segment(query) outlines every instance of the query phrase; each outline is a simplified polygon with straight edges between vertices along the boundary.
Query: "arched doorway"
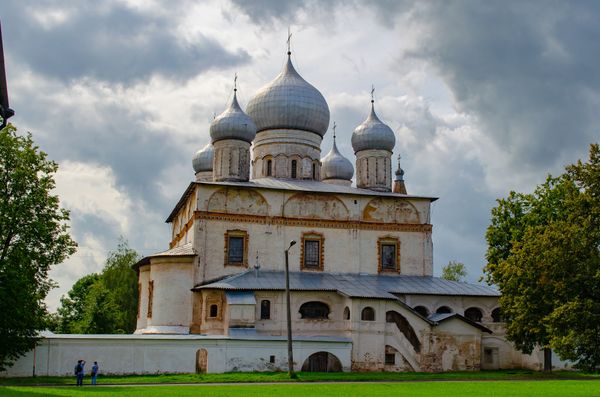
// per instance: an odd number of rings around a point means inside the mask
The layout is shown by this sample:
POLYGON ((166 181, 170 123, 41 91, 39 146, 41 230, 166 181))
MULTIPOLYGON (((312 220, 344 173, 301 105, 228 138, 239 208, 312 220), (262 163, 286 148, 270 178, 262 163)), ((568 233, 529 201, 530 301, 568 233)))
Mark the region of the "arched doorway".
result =
POLYGON ((196 355, 196 373, 206 373, 207 371, 208 359, 208 353, 206 349, 198 349, 196 355))
POLYGON ((307 372, 342 372, 342 366, 340 361, 334 354, 323 351, 320 352, 314 353, 307 358, 304 363, 302 367, 302 371, 307 372))

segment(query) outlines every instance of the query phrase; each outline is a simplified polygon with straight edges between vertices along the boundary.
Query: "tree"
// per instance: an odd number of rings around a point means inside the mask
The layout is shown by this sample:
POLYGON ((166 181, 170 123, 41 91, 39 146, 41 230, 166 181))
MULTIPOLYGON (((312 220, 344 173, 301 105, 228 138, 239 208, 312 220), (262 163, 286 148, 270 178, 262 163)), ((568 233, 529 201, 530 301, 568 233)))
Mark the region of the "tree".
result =
POLYGON ((137 252, 129 247, 127 241, 121 238, 116 250, 109 252, 105 266, 101 274, 90 274, 79 279, 65 297, 61 298, 61 305, 58 310, 56 332, 67 333, 102 334, 123 333, 131 333, 136 329, 138 297, 137 273, 131 268, 139 259, 137 252))
POLYGON ((76 244, 71 238, 68 232, 69 213, 59 207, 59 198, 52 194, 55 184, 53 175, 59 169, 56 163, 47 159, 47 155, 34 144, 31 135, 20 136, 11 124, 0 131, 0 326, 0 370, 10 366, 17 359, 36 345, 39 331, 45 329, 47 312, 44 300, 53 283, 48 277, 50 267, 63 261, 76 250, 76 244))
MULTIPOLYGON (((537 346, 554 349, 561 358, 575 361, 579 367, 588 370, 600 370, 600 154, 599 145, 591 145, 589 162, 570 165, 564 174, 556 178, 550 177, 531 194, 510 192, 508 198, 498 200, 498 206, 492 210, 492 220, 486 234, 488 248, 486 256, 488 263, 484 269, 488 282, 497 285, 501 293, 500 304, 503 315, 507 322, 507 336, 522 351, 529 353, 537 346)), ((548 356, 544 368, 550 370, 548 356)))
POLYGON ((91 288, 100 278, 99 274, 94 273, 83 277, 76 282, 66 296, 61 297, 60 302, 60 306, 57 312, 57 318, 54 331, 58 333, 81 333, 80 326, 84 319, 84 311, 87 299, 91 288))
POLYGON ((467 276, 467 272, 464 264, 459 262, 454 261, 450 261, 447 265, 443 267, 442 272, 442 278, 448 280, 455 281, 459 282, 465 280, 463 279, 467 276))

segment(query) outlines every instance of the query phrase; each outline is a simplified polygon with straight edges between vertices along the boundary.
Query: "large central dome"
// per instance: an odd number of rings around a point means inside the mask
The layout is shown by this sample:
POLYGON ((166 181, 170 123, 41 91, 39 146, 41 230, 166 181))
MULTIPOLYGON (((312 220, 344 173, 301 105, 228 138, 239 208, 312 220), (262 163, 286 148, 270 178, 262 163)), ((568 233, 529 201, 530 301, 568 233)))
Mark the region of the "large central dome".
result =
POLYGON ((274 129, 291 129, 309 131, 322 136, 326 133, 329 123, 330 114, 328 106, 322 94, 313 86, 302 78, 293 67, 290 57, 288 55, 288 60, 283 70, 272 82, 260 89, 256 95, 248 102, 247 113, 254 121, 257 127, 257 132, 274 129))

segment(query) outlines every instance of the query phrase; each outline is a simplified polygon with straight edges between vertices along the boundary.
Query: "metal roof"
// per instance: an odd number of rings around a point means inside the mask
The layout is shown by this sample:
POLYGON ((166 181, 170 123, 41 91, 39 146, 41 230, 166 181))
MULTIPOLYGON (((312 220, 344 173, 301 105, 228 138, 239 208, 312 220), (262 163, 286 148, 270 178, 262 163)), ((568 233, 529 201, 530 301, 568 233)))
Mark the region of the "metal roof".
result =
MULTIPOLYGON (((349 297, 358 298, 397 299, 396 294, 444 295, 453 296, 482 296, 497 297, 501 295, 494 289, 487 286, 451 281, 435 277, 425 276, 348 274, 296 272, 290 272, 290 289, 297 291, 333 291, 349 297)), ((258 276, 254 270, 248 271, 222 279, 218 281, 196 286, 194 290, 205 289, 218 289, 234 291, 265 290, 285 290, 285 276, 283 271, 259 271, 258 276)))
POLYGON ((159 257, 185 256, 193 256, 198 255, 193 247, 191 242, 190 242, 183 245, 175 247, 171 249, 153 254, 147 256, 138 261, 138 262, 131 267, 135 269, 142 265, 150 263, 150 258, 159 257))
POLYGON ((271 178, 259 178, 244 182, 230 182, 224 181, 220 182, 204 181, 194 182, 198 184, 215 185, 270 189, 327 193, 373 196, 381 196, 401 198, 406 198, 425 199, 431 201, 437 200, 437 197, 407 195, 390 192, 383 192, 358 188, 350 186, 336 185, 325 183, 320 181, 291 179, 271 178))
POLYGON ((457 313, 435 313, 430 315, 427 319, 432 322, 436 325, 449 319, 456 318, 462 321, 467 323, 472 326, 480 329, 485 332, 492 334, 492 331, 488 328, 479 323, 473 321, 457 313))
POLYGON ((228 304, 233 305, 255 305, 256 303, 254 292, 250 291, 226 291, 225 294, 228 304))

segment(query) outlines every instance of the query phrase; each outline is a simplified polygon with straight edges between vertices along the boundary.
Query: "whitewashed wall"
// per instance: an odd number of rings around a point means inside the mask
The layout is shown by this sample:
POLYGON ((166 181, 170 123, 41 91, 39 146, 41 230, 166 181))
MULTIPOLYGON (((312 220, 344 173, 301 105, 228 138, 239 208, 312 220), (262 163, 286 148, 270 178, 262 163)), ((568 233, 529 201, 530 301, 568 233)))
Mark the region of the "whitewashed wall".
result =
MULTIPOLYGON (((218 373, 236 371, 287 371, 287 345, 285 339, 272 340, 235 339, 189 335, 54 335, 43 339, 36 349, 18 360, 8 371, 0 372, 1 377, 32 376, 35 356, 35 373, 39 376, 64 376, 73 375, 73 369, 78 359, 86 360, 86 374, 89 373, 93 361, 98 361, 102 374, 146 374, 169 373, 194 373, 196 369, 196 352, 200 349, 206 349, 208 353, 208 373, 218 373), (275 363, 269 363, 271 354, 275 356, 275 363)), ((326 351, 338 356, 344 371, 349 371, 351 366, 351 341, 318 341, 305 339, 294 341, 295 370, 300 370, 304 362, 312 353, 326 351)))

